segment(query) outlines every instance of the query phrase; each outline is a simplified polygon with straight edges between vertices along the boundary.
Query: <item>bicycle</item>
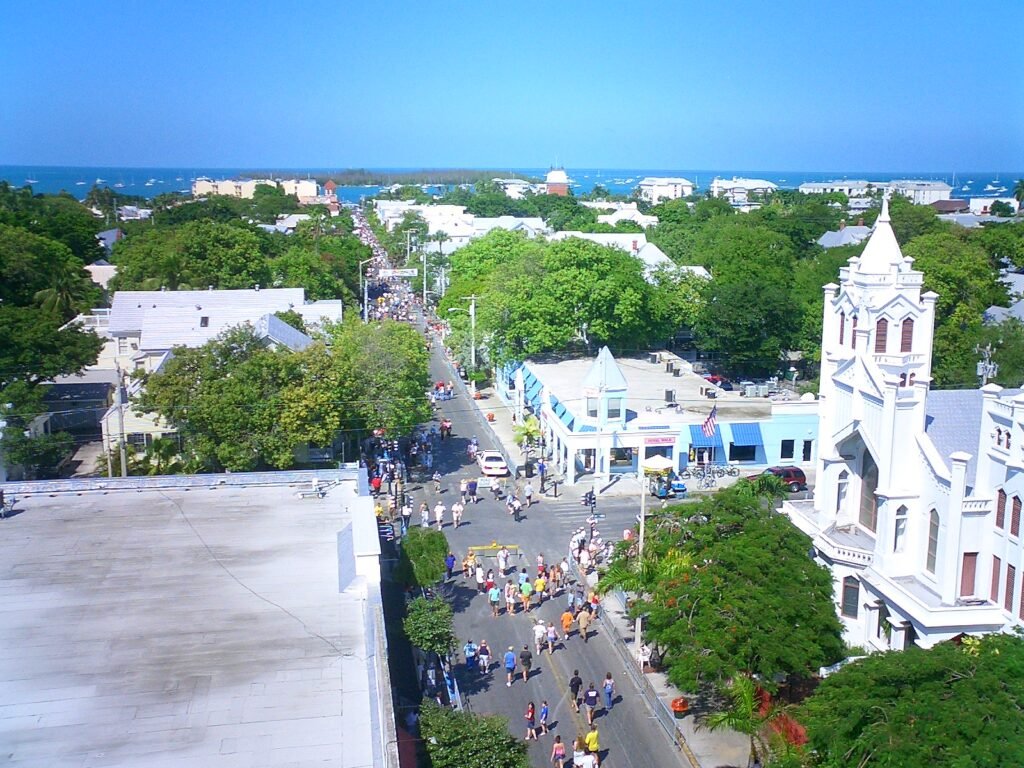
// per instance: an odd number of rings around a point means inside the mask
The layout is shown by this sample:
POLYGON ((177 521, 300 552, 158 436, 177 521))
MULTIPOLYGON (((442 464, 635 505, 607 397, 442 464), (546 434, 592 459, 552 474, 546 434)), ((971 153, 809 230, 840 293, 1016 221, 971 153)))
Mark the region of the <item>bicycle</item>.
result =
POLYGON ((707 473, 700 481, 700 489, 707 489, 712 488, 717 486, 717 481, 713 473, 707 473))

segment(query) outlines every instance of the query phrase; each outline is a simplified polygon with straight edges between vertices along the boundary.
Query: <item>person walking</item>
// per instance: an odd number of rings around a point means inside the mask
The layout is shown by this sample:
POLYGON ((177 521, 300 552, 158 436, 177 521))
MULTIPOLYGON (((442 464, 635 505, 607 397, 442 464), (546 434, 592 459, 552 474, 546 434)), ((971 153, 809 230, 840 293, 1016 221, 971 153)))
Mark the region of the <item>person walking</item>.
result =
POLYGON ((542 619, 538 619, 533 626, 534 645, 536 654, 540 655, 542 646, 545 642, 546 630, 544 623, 542 619))
POLYGON ((526 568, 524 566, 518 576, 518 582, 520 586, 529 581, 529 576, 526 568))
POLYGON ((548 578, 548 593, 549 597, 556 597, 560 590, 561 576, 561 568, 556 564, 552 564, 549 569, 548 578))
POLYGON ((468 639, 463 649, 465 660, 466 672, 476 670, 477 655, 478 649, 471 639, 468 639))
POLYGON ((574 768, 594 768, 595 765, 593 756, 589 754, 585 742, 583 735, 577 737, 574 743, 573 762, 574 768))
POLYGON ((468 496, 468 480, 464 478, 460 480, 459 490, 460 494, 460 500, 462 504, 466 503, 468 496))
POLYGON ((500 575, 505 576, 507 572, 509 563, 510 553, 506 546, 502 546, 497 553, 497 562, 500 575))
POLYGON ((546 629, 547 652, 550 656, 553 652, 555 643, 558 637, 558 633, 555 625, 551 622, 549 622, 546 629))
POLYGON ((441 491, 441 487, 442 477, 439 471, 435 471, 432 477, 434 484, 435 488, 435 492, 440 493, 441 491))
POLYGON ((518 590, 513 582, 510 580, 505 584, 504 594, 506 606, 506 614, 510 616, 516 614, 516 604, 519 596, 518 594, 518 590))
POLYGON ((567 609, 561 614, 560 621, 563 633, 563 644, 567 641, 570 633, 572 625, 575 619, 574 615, 570 609, 567 609))
POLYGON ((579 628, 579 632, 586 644, 588 642, 589 632, 589 627, 592 622, 592 617, 588 607, 584 607, 579 612, 577 616, 577 621, 579 628))
POLYGON ((533 589, 537 599, 537 604, 538 608, 542 604, 547 586, 547 580, 541 575, 534 580, 533 589))
POLYGON ((453 552, 450 551, 445 559, 446 575, 446 580, 451 580, 456 563, 456 558, 453 552))
POLYGON ((565 768, 566 754, 566 749, 560 735, 556 735, 553 743, 550 760, 554 768, 565 768))
POLYGON ((453 525, 456 529, 460 527, 464 510, 464 502, 456 501, 452 506, 453 525))
POLYGON ((526 735, 525 740, 537 740, 537 736, 535 724, 536 718, 536 714, 534 702, 530 701, 528 704, 524 717, 526 721, 526 735))
POLYGON ((533 487, 531 482, 527 482, 524 488, 524 494, 525 504, 528 509, 532 507, 533 491, 533 487))
POLYGON ((478 481, 475 479, 470 479, 467 483, 467 491, 470 501, 474 504, 479 503, 478 492, 478 481))
POLYGON ((609 711, 612 709, 614 697, 615 685, 611 672, 608 672, 603 683, 602 689, 604 696, 604 701, 605 709, 609 711))
POLYGON ((511 509, 515 523, 521 522, 522 503, 516 496, 511 497, 511 509))
POLYGON ((407 498, 401 509, 401 531, 403 535, 407 534, 410 527, 413 511, 411 503, 407 498))
POLYGON ((594 757, 595 765, 599 767, 600 763, 600 751, 599 734, 596 723, 591 720, 590 729, 584 738, 585 744, 590 754, 594 757))
POLYGON ((500 500, 501 494, 501 486, 499 481, 496 477, 492 477, 490 481, 490 490, 492 493, 495 501, 500 500))
POLYGON ((593 724, 595 710, 599 703, 599 694, 593 682, 591 682, 588 687, 583 696, 583 703, 586 708, 587 720, 589 724, 593 724))
POLYGON ((488 674, 491 660, 491 653, 486 639, 482 639, 479 646, 477 653, 482 676, 488 674))
POLYGON ((488 591, 488 598, 492 612, 492 617, 496 618, 499 617, 500 611, 500 603, 502 594, 497 585, 493 583, 488 591))
POLYGON ((583 682, 578 670, 574 670, 572 678, 569 681, 569 687, 571 695, 571 702, 574 712, 579 713, 580 701, 580 692, 583 686, 583 682))
POLYGON ((513 646, 509 646, 507 651, 504 655, 504 665, 507 677, 506 687, 511 687, 513 678, 516 671, 516 655, 513 646))
POLYGON ((542 700, 539 715, 539 723, 541 731, 541 735, 548 735, 549 706, 546 700, 542 700))
POLYGON ((485 573, 482 565, 478 563, 475 568, 475 579, 477 587, 477 591, 480 593, 485 593, 485 573))
POLYGON ((427 504, 424 501, 420 506, 419 510, 421 518, 421 528, 429 528, 429 509, 427 504))
POLYGON ((522 650, 519 655, 519 660, 522 670, 523 681, 527 682, 532 667, 533 659, 533 655, 530 650, 528 645, 524 645, 522 650))
POLYGON ((446 509, 445 505, 440 501, 438 501, 434 508, 435 523, 436 523, 438 531, 442 531, 444 516, 446 509))
POLYGON ((531 608, 531 596, 533 591, 533 587, 528 578, 520 585, 520 592, 524 613, 528 613, 531 608))

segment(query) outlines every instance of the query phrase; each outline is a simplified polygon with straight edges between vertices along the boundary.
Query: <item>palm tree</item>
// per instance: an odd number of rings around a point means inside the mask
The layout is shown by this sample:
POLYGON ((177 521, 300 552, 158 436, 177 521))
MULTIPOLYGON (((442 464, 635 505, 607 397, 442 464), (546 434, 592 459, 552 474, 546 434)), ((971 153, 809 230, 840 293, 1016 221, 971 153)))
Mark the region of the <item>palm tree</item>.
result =
POLYGON ((55 313, 65 320, 69 320, 75 317, 79 309, 84 309, 90 294, 90 285, 83 273, 79 275, 77 269, 68 265, 64 265, 52 275, 50 287, 36 292, 34 297, 43 310, 55 313))
POLYGON ((1013 192, 1014 197, 1019 203, 1024 204, 1024 179, 1018 179, 1015 184, 1013 192))
POLYGON ((531 415, 515 426, 513 432, 515 441, 522 447, 524 453, 541 439, 542 435, 541 425, 537 417, 531 415))
POLYGON ((748 759, 748 768, 757 761, 759 752, 767 753, 767 745, 761 734, 771 714, 762 714, 761 702, 754 682, 750 677, 739 675, 732 680, 727 689, 730 702, 727 709, 710 714, 704 719, 703 726, 711 731, 726 729, 746 735, 750 741, 750 751, 748 759))

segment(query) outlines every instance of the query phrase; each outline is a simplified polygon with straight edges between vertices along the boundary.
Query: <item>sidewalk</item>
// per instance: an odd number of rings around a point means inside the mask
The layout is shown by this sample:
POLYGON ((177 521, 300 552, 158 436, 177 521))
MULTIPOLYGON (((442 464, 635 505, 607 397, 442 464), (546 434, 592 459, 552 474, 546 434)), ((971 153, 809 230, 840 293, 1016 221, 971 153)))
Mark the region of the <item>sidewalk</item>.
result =
MULTIPOLYGON (((623 657, 623 664, 646 695, 647 702, 657 720, 668 731, 695 768, 716 768, 745 765, 749 755, 749 739, 742 734, 732 731, 722 730, 714 732, 698 727, 696 714, 692 711, 681 719, 675 719, 670 710, 670 701, 684 694, 668 682, 666 673, 655 671, 639 672, 634 637, 634 623, 630 619, 618 593, 610 593, 602 597, 602 614, 600 621, 623 657)), ((590 574, 586 579, 591 586, 597 584, 597 574, 590 574)), ((687 694, 692 703, 696 697, 687 694)))

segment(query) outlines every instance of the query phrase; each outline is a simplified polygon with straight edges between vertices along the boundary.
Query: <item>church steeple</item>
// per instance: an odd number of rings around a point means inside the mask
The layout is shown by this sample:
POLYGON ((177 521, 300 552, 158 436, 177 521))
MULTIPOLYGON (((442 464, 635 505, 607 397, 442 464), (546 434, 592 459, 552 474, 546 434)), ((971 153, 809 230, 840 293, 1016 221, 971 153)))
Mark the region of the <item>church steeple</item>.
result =
POLYGON ((892 228, 889 212, 888 198, 884 198, 881 210, 872 233, 857 266, 858 271, 865 274, 886 274, 903 262, 904 258, 892 228))

